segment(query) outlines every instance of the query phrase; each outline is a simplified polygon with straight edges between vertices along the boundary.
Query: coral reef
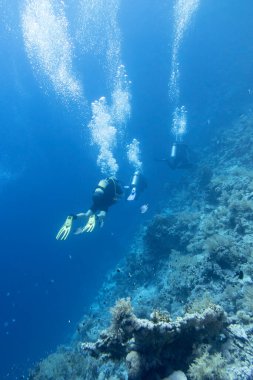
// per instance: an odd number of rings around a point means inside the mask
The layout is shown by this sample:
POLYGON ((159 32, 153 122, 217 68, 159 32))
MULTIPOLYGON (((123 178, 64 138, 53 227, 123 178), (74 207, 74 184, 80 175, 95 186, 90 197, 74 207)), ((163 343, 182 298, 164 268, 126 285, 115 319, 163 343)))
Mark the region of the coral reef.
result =
POLYGON ((220 353, 218 353, 211 355, 209 353, 205 352, 203 355, 194 360, 189 369, 188 372, 190 379, 195 380, 228 380, 229 378, 225 371, 226 363, 220 353))
POLYGON ((185 314, 183 318, 178 318, 174 321, 169 322, 165 321, 141 319, 137 318, 133 312, 131 307, 130 300, 120 299, 112 311, 113 317, 111 327, 102 333, 99 339, 94 343, 83 343, 80 348, 90 351, 96 358, 103 354, 114 360, 124 359, 127 364, 129 380, 138 380, 150 378, 154 378, 154 374, 159 375, 171 371, 171 368, 176 368, 185 369, 192 354, 194 345, 199 344, 204 341, 213 341, 222 331, 226 323, 226 317, 224 311, 219 307, 214 305, 210 306, 201 313, 197 313, 185 314))
POLYGON ((187 239, 188 225, 187 220, 184 220, 181 215, 156 215, 152 221, 148 226, 144 237, 148 253, 159 255, 169 255, 172 249, 177 249, 184 248, 187 243, 187 239))
POLYGON ((57 350, 57 352, 50 355, 44 360, 41 361, 31 372, 29 379, 40 380, 64 379, 66 378, 76 380, 80 380, 88 376, 88 378, 98 378, 97 363, 91 358, 88 359, 89 365, 87 368, 87 361, 83 361, 83 357, 78 351, 67 349, 62 347, 57 350))
POLYGON ((165 185, 164 197, 160 202, 160 213, 152 216, 149 222, 140 228, 126 257, 110 272, 91 307, 90 312, 81 319, 70 346, 53 354, 37 365, 30 375, 30 380, 95 380, 115 379, 120 380, 144 378, 148 380, 177 379, 208 379, 253 380, 253 188, 253 173, 252 169, 253 139, 252 135, 253 115, 251 111, 243 115, 229 127, 215 134, 210 146, 199 153, 199 165, 178 183, 165 185), (112 307, 112 322, 109 311, 112 307), (123 299, 113 306, 118 299, 123 299))
POLYGON ((122 365, 116 365, 112 362, 108 361, 105 363, 100 358, 94 359, 89 355, 85 355, 72 347, 67 349, 63 348, 58 349, 57 352, 50 355, 35 366, 32 370, 29 376, 29 380, 95 380, 93 379, 102 380, 108 379, 113 380, 127 380, 127 375, 126 368, 122 365))

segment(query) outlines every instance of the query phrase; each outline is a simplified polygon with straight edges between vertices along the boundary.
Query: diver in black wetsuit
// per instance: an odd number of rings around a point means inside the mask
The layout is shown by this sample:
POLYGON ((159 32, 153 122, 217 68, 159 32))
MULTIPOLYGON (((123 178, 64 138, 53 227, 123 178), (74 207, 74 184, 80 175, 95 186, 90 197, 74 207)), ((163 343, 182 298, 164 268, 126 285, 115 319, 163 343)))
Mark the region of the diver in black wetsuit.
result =
POLYGON ((89 209, 86 213, 73 214, 68 216, 64 224, 59 231, 56 237, 57 240, 65 240, 68 236, 72 228, 73 221, 77 219, 88 218, 88 220, 84 227, 78 229, 75 233, 78 234, 85 232, 92 232, 96 225, 97 220, 100 226, 103 226, 105 217, 109 207, 116 203, 124 193, 122 187, 117 179, 113 177, 108 177, 108 178, 101 180, 98 184, 93 194, 92 199, 93 203, 89 209))
POLYGON ((179 142, 174 142, 171 148, 170 156, 168 160, 167 161, 171 169, 188 169, 193 166, 190 160, 190 152, 188 147, 185 143, 179 142))
POLYGON ((193 165, 191 161, 191 157, 190 150, 186 144, 181 142, 174 142, 172 145, 169 158, 167 159, 156 159, 156 161, 160 161, 165 162, 168 164, 171 169, 189 169, 193 167, 193 165))
POLYGON ((97 217, 101 224, 101 219, 104 219, 109 207, 116 203, 121 196, 123 195, 123 191, 122 187, 117 179, 113 177, 108 177, 108 178, 101 180, 98 184, 95 190, 92 198, 93 202, 87 213, 93 214, 97 213, 97 217))

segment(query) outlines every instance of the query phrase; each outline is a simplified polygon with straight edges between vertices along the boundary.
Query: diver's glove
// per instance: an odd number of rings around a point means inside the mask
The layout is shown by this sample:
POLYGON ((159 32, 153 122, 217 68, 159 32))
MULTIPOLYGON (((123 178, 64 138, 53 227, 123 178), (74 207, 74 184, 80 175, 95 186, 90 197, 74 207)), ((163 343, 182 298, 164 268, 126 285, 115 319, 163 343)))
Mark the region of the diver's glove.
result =
POLYGON ((83 228, 81 232, 92 232, 94 229, 96 225, 96 216, 97 215, 93 214, 91 215, 90 215, 88 220, 86 224, 83 228))
POLYGON ((74 217, 75 216, 72 215, 68 216, 65 222, 59 231, 56 237, 57 240, 66 240, 71 230, 74 217))

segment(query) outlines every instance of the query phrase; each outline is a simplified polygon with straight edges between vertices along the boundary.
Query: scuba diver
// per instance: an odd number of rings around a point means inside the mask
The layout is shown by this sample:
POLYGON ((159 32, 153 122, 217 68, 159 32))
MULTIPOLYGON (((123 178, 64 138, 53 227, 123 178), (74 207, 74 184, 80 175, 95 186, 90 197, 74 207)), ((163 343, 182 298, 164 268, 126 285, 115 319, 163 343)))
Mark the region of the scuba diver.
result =
POLYGON ((175 169, 188 169, 192 167, 194 165, 191 163, 190 156, 190 151, 188 147, 185 143, 179 142, 174 142, 172 145, 169 158, 167 159, 162 159, 158 161, 163 161, 167 162, 170 168, 174 170, 175 169))
POLYGON ((88 233, 93 231, 96 225, 97 220, 101 228, 103 226, 105 217, 109 207, 116 203, 120 198, 123 194, 123 190, 118 180, 114 177, 108 177, 108 178, 100 180, 93 194, 92 199, 93 203, 86 213, 81 213, 73 215, 69 215, 63 225, 60 229, 56 237, 57 240, 66 240, 68 236, 71 231, 74 220, 88 218, 87 223, 83 227, 79 228, 75 231, 75 234, 78 234, 86 232, 88 233))
POLYGON ((145 179, 141 172, 138 170, 136 170, 133 175, 130 186, 125 186, 125 188, 129 189, 130 192, 127 198, 128 201, 132 201, 138 199, 141 192, 144 191, 147 186, 146 180, 145 179))
POLYGON ((190 161, 190 154, 189 149, 187 145, 181 142, 174 142, 171 148, 171 151, 168 163, 171 169, 187 169, 192 166, 191 162, 190 161))

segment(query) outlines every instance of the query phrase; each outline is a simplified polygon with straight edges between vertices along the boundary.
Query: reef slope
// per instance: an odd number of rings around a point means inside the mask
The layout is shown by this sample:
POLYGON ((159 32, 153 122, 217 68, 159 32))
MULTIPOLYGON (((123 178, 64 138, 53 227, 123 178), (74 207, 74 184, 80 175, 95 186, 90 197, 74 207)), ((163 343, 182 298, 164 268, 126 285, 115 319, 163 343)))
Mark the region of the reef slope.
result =
POLYGON ((119 265, 121 271, 113 270, 108 276, 91 308, 91 312, 83 317, 78 325, 76 333, 68 347, 61 347, 31 370, 29 380, 48 380, 137 379, 144 380, 176 379, 209 380, 213 379, 248 380, 253 379, 253 174, 252 166, 253 146, 253 116, 250 112, 241 116, 229 127, 215 135, 209 147, 199 153, 199 165, 186 175, 183 182, 167 187, 167 196, 162 202, 162 212, 153 216, 147 224, 141 227, 128 254, 119 265))

